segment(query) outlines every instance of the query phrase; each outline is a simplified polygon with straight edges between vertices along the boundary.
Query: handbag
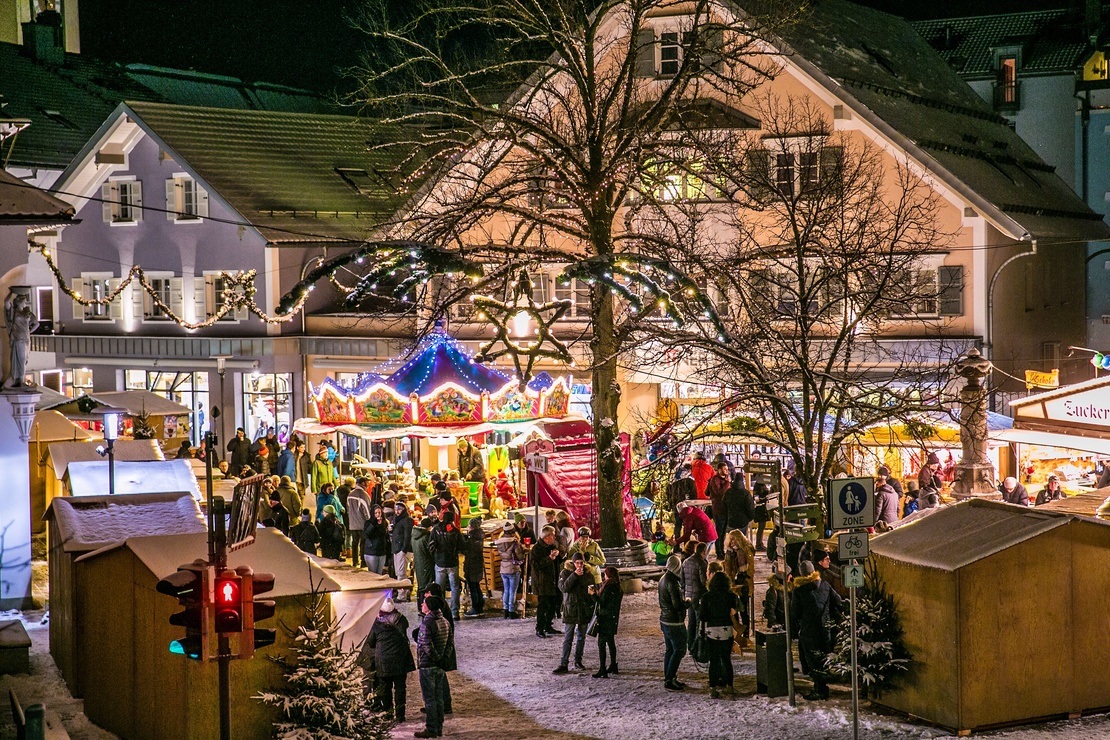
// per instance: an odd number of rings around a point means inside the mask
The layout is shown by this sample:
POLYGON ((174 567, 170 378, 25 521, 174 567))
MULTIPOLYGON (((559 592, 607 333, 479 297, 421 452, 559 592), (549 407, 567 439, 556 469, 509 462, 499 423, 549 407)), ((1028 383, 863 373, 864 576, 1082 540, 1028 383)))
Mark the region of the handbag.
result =
POLYGON ((709 639, 706 633, 703 625, 694 641, 690 651, 690 655, 695 662, 702 663, 707 663, 709 660, 709 651, 710 653, 709 639))
POLYGON ((599 630, 599 609, 596 604, 586 629, 586 634, 591 637, 597 637, 599 630))

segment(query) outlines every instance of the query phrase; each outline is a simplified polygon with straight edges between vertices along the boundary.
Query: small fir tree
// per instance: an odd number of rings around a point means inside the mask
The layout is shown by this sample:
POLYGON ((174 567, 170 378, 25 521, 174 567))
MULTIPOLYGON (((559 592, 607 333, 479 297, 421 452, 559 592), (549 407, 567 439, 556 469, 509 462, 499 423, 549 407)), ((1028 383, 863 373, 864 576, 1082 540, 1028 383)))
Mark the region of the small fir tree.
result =
MULTIPOLYGON (((899 676, 908 670, 911 657, 904 643, 903 630, 893 597, 887 590, 872 558, 865 562, 865 584, 857 595, 858 662, 859 680, 866 694, 874 699, 899 676)), ((829 656, 828 667, 830 671, 851 678, 851 634, 850 613, 846 610, 838 627, 834 650, 829 656)))
POLYGON ((358 650, 343 650, 337 641, 338 621, 331 617, 329 603, 324 593, 316 588, 305 605, 306 623, 295 630, 295 644, 289 655, 270 658, 282 666, 286 675, 286 690, 278 692, 260 692, 255 699, 281 710, 281 718, 274 725, 274 737, 284 740, 384 740, 389 737, 390 720, 383 714, 371 712, 363 694, 362 670, 356 663, 358 650))

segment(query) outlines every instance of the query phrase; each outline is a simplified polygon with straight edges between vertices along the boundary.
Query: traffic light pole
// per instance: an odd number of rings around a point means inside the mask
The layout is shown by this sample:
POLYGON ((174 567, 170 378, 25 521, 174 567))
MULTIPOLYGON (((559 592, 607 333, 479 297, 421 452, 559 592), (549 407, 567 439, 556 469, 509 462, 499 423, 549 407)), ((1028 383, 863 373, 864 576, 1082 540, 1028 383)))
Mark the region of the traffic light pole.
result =
MULTIPOLYGON (((205 434, 206 488, 209 528, 208 546, 209 552, 209 563, 214 565, 217 573, 222 573, 226 567, 227 560, 225 513, 225 503, 222 497, 218 501, 214 495, 213 473, 212 466, 215 453, 216 434, 210 431, 205 434)), ((220 740, 230 740, 230 667, 231 655, 229 638, 221 632, 217 640, 218 686, 219 696, 220 740)))
POLYGON ((783 555, 781 559, 783 592, 784 620, 784 628, 786 632, 786 655, 788 700, 791 707, 796 706, 793 652, 791 633, 789 579, 790 570, 786 560, 786 522, 785 509, 787 490, 779 490, 779 501, 780 540, 783 544, 783 555))

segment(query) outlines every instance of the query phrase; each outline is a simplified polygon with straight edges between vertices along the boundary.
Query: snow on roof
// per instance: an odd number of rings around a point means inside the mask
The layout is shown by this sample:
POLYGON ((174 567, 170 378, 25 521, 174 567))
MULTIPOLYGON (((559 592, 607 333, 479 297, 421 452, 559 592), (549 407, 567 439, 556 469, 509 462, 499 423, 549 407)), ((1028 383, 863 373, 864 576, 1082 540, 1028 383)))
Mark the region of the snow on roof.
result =
MULTIPOLYGON (((160 461, 115 462, 115 494, 166 493, 186 493, 199 500, 201 496, 197 479, 187 461, 183 460, 160 461)), ((68 468, 69 491, 72 496, 103 495, 109 491, 109 461, 99 460, 72 462, 68 468)))
POLYGON ((45 410, 36 412, 32 427, 31 438, 31 443, 44 442, 67 441, 86 441, 93 437, 92 433, 72 422, 59 412, 52 410, 45 410))
MULTIPOLYGON (((70 463, 81 461, 98 461, 103 459, 96 449, 103 443, 95 438, 87 441, 75 442, 57 442, 49 445, 49 456, 53 466, 55 475, 60 481, 63 477, 70 463)), ((155 440, 139 440, 119 439, 114 442, 114 455, 117 464, 123 461, 147 461, 164 460, 164 455, 155 440)))
POLYGON ((411 587, 412 583, 407 579, 401 581, 388 576, 377 574, 364 569, 356 570, 349 563, 316 556, 312 556, 313 562, 325 571, 346 590, 366 590, 391 589, 403 587, 407 584, 411 587))
POLYGON ((55 520, 66 552, 88 552, 138 536, 206 532, 206 525, 198 505, 192 497, 183 493, 156 493, 107 496, 59 497, 52 500, 43 518, 55 520))
MULTIPOLYGON (((340 591, 343 587, 279 531, 272 528, 258 528, 254 544, 228 554, 228 567, 251 566, 255 571, 275 573, 275 587, 268 595, 274 598, 312 593, 313 587, 326 592, 340 591)), ((82 555, 77 562, 95 558, 121 547, 131 550, 158 580, 175 572, 179 566, 207 557, 207 533, 201 533, 135 537, 129 538, 125 542, 82 555)))
MULTIPOLYGON (((948 507, 872 539, 870 548, 872 552, 902 562, 950 572, 990 556, 1005 549, 1081 518, 1065 514, 998 502, 973 499, 948 507)), ((1081 519, 1099 524, 1097 520, 1081 519)))

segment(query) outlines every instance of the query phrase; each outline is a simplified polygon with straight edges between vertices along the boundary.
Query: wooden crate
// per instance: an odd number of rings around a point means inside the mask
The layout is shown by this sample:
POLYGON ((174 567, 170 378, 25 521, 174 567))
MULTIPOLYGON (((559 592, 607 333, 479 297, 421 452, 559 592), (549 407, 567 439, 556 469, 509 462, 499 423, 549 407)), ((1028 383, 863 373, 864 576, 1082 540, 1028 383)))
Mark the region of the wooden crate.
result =
POLYGON ((501 558, 498 549, 491 541, 487 541, 484 546, 484 575, 482 585, 483 590, 487 595, 492 593, 495 590, 499 591, 503 588, 500 573, 501 558))

